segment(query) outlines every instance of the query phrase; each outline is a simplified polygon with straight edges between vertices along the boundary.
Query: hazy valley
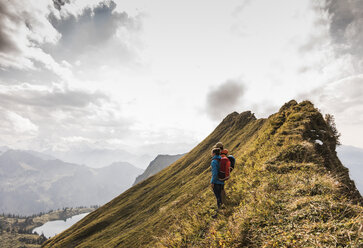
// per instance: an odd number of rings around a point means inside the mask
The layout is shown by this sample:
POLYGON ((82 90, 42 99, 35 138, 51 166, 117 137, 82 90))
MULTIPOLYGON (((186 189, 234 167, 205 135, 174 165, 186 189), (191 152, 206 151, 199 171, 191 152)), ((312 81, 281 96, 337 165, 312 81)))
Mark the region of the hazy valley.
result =
POLYGON ((135 179, 143 170, 125 162, 114 163, 108 166, 96 169, 85 166, 69 163, 56 159, 46 159, 46 155, 39 156, 34 152, 21 151, 15 150, 6 150, 0 156, 0 213, 6 213, 17 214, 25 216, 60 208, 69 207, 100 205, 105 203, 130 187, 135 179))

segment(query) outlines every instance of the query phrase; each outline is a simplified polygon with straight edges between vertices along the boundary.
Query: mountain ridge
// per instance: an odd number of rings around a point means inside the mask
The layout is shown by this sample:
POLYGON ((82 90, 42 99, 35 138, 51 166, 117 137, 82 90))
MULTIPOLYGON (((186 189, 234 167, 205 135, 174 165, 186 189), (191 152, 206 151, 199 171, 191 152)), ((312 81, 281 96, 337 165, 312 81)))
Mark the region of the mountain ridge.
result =
POLYGON ((60 159, 63 161, 73 163, 86 165, 93 168, 100 168, 111 164, 118 161, 122 161, 130 163, 134 165, 139 168, 143 168, 152 160, 152 156, 145 154, 138 155, 122 149, 109 149, 93 148, 87 147, 85 148, 77 147, 71 150, 63 151, 51 150, 47 150, 43 153, 45 153, 60 159))
POLYGON ((350 245, 356 247, 363 242, 363 238, 360 234, 363 217, 362 198, 349 176, 348 171, 337 158, 335 150, 337 139, 332 129, 312 103, 305 101, 298 103, 292 100, 281 107, 279 111, 265 119, 257 119, 250 111, 228 114, 212 133, 186 155, 165 169, 136 185, 89 215, 67 230, 46 242, 44 247, 247 247, 271 247, 288 246, 292 247, 313 246, 330 247, 350 245), (221 140, 237 160, 235 169, 226 186, 226 191, 229 198, 227 208, 220 211, 216 219, 212 218, 216 213, 214 196, 209 187, 210 177, 210 151, 213 145, 221 140))
POLYGON ((157 173, 168 166, 173 163, 180 158, 186 154, 178 154, 174 155, 164 154, 160 154, 156 156, 154 160, 153 159, 143 173, 136 177, 135 181, 133 184, 133 186, 140 182, 157 173))

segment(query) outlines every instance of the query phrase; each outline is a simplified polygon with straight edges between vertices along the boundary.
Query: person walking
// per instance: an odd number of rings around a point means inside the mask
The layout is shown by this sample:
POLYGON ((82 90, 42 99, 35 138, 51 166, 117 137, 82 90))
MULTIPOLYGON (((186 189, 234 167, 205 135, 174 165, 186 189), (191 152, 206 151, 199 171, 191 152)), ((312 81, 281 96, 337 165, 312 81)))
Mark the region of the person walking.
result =
POLYGON ((224 188, 224 182, 219 180, 218 178, 218 174, 220 165, 221 155, 220 157, 221 151, 220 149, 215 147, 215 148, 212 149, 212 154, 211 169, 212 173, 211 182, 211 188, 212 188, 216 198, 218 208, 220 208, 222 204, 222 191, 224 188))
POLYGON ((222 142, 217 142, 214 147, 214 148, 218 148, 220 149, 220 153, 221 159, 219 160, 220 164, 219 163, 220 168, 219 175, 219 180, 223 182, 224 182, 223 189, 222 187, 221 193, 221 197, 222 205, 227 205, 227 198, 225 190, 226 184, 225 186, 225 181, 229 179, 230 173, 234 168, 235 164, 235 159, 232 155, 228 155, 228 153, 229 153, 227 149, 224 149, 224 146, 222 142), (224 171, 224 173, 220 172, 224 171))

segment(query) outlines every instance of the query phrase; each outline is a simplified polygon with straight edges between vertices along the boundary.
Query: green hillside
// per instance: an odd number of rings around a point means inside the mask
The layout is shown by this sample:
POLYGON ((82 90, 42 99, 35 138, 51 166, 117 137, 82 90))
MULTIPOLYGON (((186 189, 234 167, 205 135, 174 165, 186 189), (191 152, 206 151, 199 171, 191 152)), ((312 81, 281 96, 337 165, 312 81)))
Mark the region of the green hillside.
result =
POLYGON ((61 234, 47 241, 44 247, 229 247, 362 247, 363 243, 362 229, 363 217, 362 198, 348 175, 348 171, 338 160, 335 150, 337 139, 333 127, 326 122, 318 110, 309 102, 305 101, 298 104, 293 100, 281 107, 279 112, 266 119, 256 119, 251 112, 233 113, 227 116, 217 128, 202 142, 186 155, 159 173, 136 185, 94 212, 61 234), (237 160, 237 165, 226 185, 226 191, 229 198, 229 204, 219 212, 217 218, 212 218, 216 210, 216 202, 209 185, 210 177, 210 151, 213 145, 221 140, 237 160))

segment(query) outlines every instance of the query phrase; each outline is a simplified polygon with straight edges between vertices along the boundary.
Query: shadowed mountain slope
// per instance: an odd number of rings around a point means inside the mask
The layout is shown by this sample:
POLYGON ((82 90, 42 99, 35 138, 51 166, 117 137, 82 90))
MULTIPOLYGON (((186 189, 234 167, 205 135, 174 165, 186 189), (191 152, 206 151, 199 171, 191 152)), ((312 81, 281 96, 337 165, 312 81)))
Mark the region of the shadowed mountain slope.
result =
POLYGON ((160 171, 173 163, 183 156, 185 154, 178 154, 176 155, 159 155, 152 161, 151 161, 149 165, 144 172, 135 179, 134 185, 159 172, 160 171))
POLYGON ((162 171, 131 188, 59 235, 47 241, 44 247, 246 247, 329 247, 344 246, 359 247, 363 241, 361 233, 362 213, 362 198, 349 178, 348 171, 340 162, 335 153, 336 138, 332 129, 310 102, 305 101, 298 104, 293 100, 281 107, 278 113, 272 115, 267 119, 256 119, 252 112, 234 113, 227 116, 209 136, 186 155, 162 171), (221 140, 237 160, 236 167, 226 185, 226 191, 229 198, 226 208, 219 212, 217 218, 211 218, 215 213, 216 203, 209 185, 210 179, 210 151, 213 145, 221 140))

